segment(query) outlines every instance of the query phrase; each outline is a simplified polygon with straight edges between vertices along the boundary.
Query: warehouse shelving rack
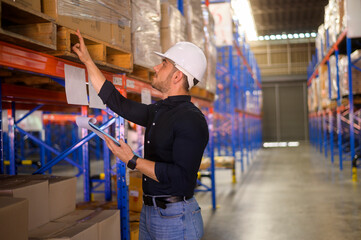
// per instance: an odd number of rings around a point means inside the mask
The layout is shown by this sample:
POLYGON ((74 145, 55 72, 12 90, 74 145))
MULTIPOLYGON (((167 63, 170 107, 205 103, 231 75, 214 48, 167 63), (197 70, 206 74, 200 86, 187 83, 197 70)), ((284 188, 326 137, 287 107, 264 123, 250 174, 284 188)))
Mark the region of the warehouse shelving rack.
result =
MULTIPOLYGON (((357 44, 353 43, 354 39, 347 37, 347 30, 344 30, 339 36, 335 44, 330 47, 326 39, 326 44, 329 50, 316 66, 317 61, 313 60, 308 69, 308 87, 318 74, 318 67, 327 64, 329 73, 328 75, 329 93, 331 97, 331 82, 329 58, 334 53, 336 60, 337 97, 336 101, 337 105, 332 104, 325 109, 320 108, 315 112, 309 112, 310 141, 321 153, 324 152, 326 158, 330 152, 331 163, 334 163, 334 154, 338 152, 340 170, 343 170, 343 161, 354 161, 361 149, 360 132, 361 121, 360 116, 360 109, 355 110, 355 106, 354 97, 352 89, 352 69, 356 69, 357 71, 361 71, 355 64, 359 59, 351 62, 351 52, 359 47, 357 44), (346 53, 348 61, 348 86, 349 90, 348 101, 345 101, 340 94, 340 81, 338 64, 340 51, 346 53), (335 143, 338 149, 335 151, 335 143), (344 156, 345 152, 347 157, 344 156), (337 143, 335 140, 337 137, 337 143)), ((359 166, 352 164, 353 172, 359 166)))
POLYGON ((241 171, 244 172, 244 158, 248 166, 255 151, 260 148, 262 144, 260 98, 259 92, 261 91, 262 87, 260 83, 260 72, 254 57, 245 41, 240 42, 238 33, 234 33, 234 42, 232 46, 219 47, 217 50, 218 54, 217 73, 217 98, 215 102, 215 124, 214 143, 216 156, 229 156, 233 157, 234 161, 232 168, 232 179, 234 183, 236 182, 235 171, 235 161, 240 161, 241 171), (250 111, 249 108, 252 103, 254 105, 254 109, 250 111), (254 99, 253 103, 249 101, 254 99))
MULTIPOLYGON (((42 163, 41 168, 35 171, 35 173, 44 173, 52 168, 57 163, 63 159, 79 169, 79 175, 84 174, 84 201, 90 201, 90 196, 92 191, 90 187, 90 173, 88 141, 96 135, 94 133, 88 134, 86 130, 82 130, 82 139, 74 142, 72 146, 61 152, 51 147, 49 143, 20 128, 17 124, 38 109, 52 110, 52 104, 56 104, 65 108, 70 107, 75 113, 81 109, 81 115, 87 116, 88 111, 87 107, 83 106, 81 108, 67 105, 65 95, 55 92, 38 89, 33 89, 25 87, 5 84, 1 84, 1 98, 12 103, 3 104, 7 109, 11 105, 9 113, 9 155, 10 159, 9 174, 16 174, 15 151, 15 130, 21 133, 46 150, 57 155, 54 159, 46 161, 42 156, 42 163), (33 107, 26 116, 18 120, 14 119, 17 104, 22 108, 23 106, 22 102, 30 103, 29 106, 33 107), (82 164, 65 157, 74 152, 80 148, 82 152, 82 164)), ((0 64, 3 68, 46 76, 50 77, 61 83, 64 76, 64 64, 68 64, 76 67, 85 68, 80 64, 65 60, 6 43, 0 41, 0 64)), ((117 160, 116 170, 118 191, 117 192, 118 206, 122 211, 122 232, 129 232, 129 226, 125 226, 128 221, 128 198, 126 181, 125 177, 126 167, 120 160, 117 160)), ((107 79, 111 80, 114 78, 121 79, 121 86, 115 86, 122 94, 129 92, 141 94, 142 90, 147 89, 151 92, 152 96, 160 98, 161 94, 155 90, 148 84, 128 77, 123 74, 116 74, 103 72, 107 79)), ((115 116, 111 111, 107 111, 107 115, 103 113, 102 117, 103 123, 102 128, 106 128, 115 123, 117 136, 123 135, 124 131, 124 119, 115 116), (110 120, 107 119, 110 114, 110 120)), ((109 150, 104 150, 105 184, 105 192, 106 200, 111 200, 111 185, 110 180, 112 169, 110 162, 109 150)), ((197 105, 210 111, 212 110, 212 104, 206 100, 198 99, 193 97, 192 99, 197 105)), ((1 140, 1 173, 5 172, 4 165, 3 150, 4 142, 1 140)), ((78 115, 68 115, 63 117, 73 116, 73 118, 78 115)))

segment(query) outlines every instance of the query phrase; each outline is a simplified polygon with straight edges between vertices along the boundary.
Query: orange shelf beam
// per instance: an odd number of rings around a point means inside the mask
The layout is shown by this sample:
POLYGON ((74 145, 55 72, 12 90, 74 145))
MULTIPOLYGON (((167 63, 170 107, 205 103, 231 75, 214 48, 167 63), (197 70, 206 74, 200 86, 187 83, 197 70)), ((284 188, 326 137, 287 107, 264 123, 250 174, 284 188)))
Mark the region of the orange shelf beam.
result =
POLYGON ((339 44, 343 41, 346 36, 347 32, 347 29, 341 33, 338 38, 335 44, 331 47, 326 55, 319 64, 316 68, 315 70, 309 79, 307 83, 308 86, 310 86, 312 82, 312 81, 318 74, 318 67, 323 65, 328 61, 330 56, 334 53, 334 51, 338 49, 339 44))

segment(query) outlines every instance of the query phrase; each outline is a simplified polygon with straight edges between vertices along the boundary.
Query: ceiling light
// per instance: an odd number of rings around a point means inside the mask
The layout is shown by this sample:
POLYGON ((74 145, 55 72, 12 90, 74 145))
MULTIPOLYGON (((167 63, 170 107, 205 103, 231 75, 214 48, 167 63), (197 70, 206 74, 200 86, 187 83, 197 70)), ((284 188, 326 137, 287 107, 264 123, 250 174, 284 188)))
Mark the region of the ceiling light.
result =
POLYGON ((286 34, 282 34, 282 39, 287 39, 287 35, 286 34))
POLYGON ((243 28, 246 34, 247 39, 252 40, 257 40, 257 34, 253 16, 249 1, 250 0, 232 0, 231 3, 233 9, 236 17, 239 21, 240 24, 243 28))
POLYGON ((270 40, 270 38, 267 34, 264 38, 266 40, 270 40))
POLYGON ((299 38, 299 35, 297 34, 293 34, 294 39, 295 38, 299 38))
POLYGON ((314 32, 312 32, 311 35, 311 37, 316 37, 318 35, 314 32))
POLYGON ((289 39, 293 39, 293 35, 291 34, 289 34, 287 35, 289 39))
POLYGON ((308 38, 310 37, 310 33, 305 33, 305 37, 308 38))
POLYGON ((276 36, 275 35, 271 35, 270 38, 271 40, 275 40, 276 38, 276 36))
POLYGON ((281 39, 282 38, 281 35, 277 34, 276 37, 276 39, 281 39))
POLYGON ((306 36, 302 33, 300 33, 299 36, 300 38, 304 38, 306 36))
POLYGON ((264 39, 264 37, 263 36, 259 36, 258 39, 258 40, 263 41, 264 39))

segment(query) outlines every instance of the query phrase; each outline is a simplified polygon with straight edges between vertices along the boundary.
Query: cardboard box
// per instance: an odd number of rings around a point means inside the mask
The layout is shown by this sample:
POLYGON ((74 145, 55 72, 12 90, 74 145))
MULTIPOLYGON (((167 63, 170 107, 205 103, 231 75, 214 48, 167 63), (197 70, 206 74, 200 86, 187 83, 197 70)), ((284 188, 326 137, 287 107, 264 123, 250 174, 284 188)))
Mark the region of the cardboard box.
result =
POLYGON ((90 217, 88 222, 91 223, 96 223, 98 227, 98 239, 101 240, 119 240, 120 238, 120 211, 118 210, 104 210, 96 213, 94 216, 90 217))
POLYGON ((76 185, 77 181, 76 177, 68 177, 45 175, 16 175, 9 177, 13 179, 24 180, 47 180, 49 184, 48 186, 49 198, 49 220, 51 221, 55 219, 59 218, 74 211, 76 207, 76 185))
POLYGON ((96 225, 97 229, 98 239, 100 240, 104 239, 109 240, 116 240, 120 239, 120 214, 119 210, 104 210, 100 211, 86 210, 77 210, 59 219, 55 220, 55 222, 68 223, 66 224, 72 225, 76 224, 80 222, 86 224, 92 225, 96 225))
POLYGON ((20 198, 16 198, 0 197, 0 229, 1 239, 22 240, 28 240, 28 208, 29 203, 27 199, 20 198))
POLYGON ((129 174, 129 210, 132 211, 137 212, 141 212, 142 206, 143 206, 143 202, 142 195, 143 197, 142 182, 142 174, 138 171, 131 171, 129 174))
POLYGON ((112 22, 119 23, 117 24, 111 24, 111 40, 113 45, 117 46, 126 51, 131 52, 131 25, 129 21, 122 16, 120 15, 112 15, 112 22))
POLYGON ((130 223, 130 240, 138 240, 139 238, 139 223, 130 223))
POLYGON ((68 214, 75 210, 76 206, 76 185, 77 181, 76 177, 66 177, 43 175, 31 176, 44 180, 48 180, 49 184, 49 217, 50 221, 59 218, 68 214))
POLYGON ((56 234, 62 231, 67 229, 70 225, 67 223, 54 222, 50 222, 48 223, 43 225, 37 228, 33 229, 29 231, 29 239, 47 239, 56 234))
MULTIPOLYGON (((108 22, 94 20, 88 19, 83 19, 71 16, 60 15, 58 9, 58 4, 65 0, 43 0, 43 9, 44 13, 52 17, 56 20, 56 23, 62 26, 75 30, 79 29, 81 33, 85 34, 91 37, 93 37, 102 41, 110 43, 111 37, 111 24, 108 22)), ((103 6, 99 5, 99 9, 103 6)), ((85 0, 83 4, 86 4, 85 0)), ((78 4, 77 7, 81 7, 78 4)), ((110 15, 110 9, 109 11, 109 17, 110 15)), ((93 13, 96 15, 96 12, 93 13)))
POLYGON ((27 8, 30 8, 37 11, 41 12, 41 0, 11 0, 11 2, 14 2, 20 6, 27 8))
POLYGON ((29 201, 28 224, 29 230, 37 227, 49 222, 49 200, 48 181, 36 180, 30 180, 9 178, 0 181, 0 196, 6 196, 18 198, 24 198, 29 201))
POLYGON ((113 9, 123 16, 129 19, 133 18, 132 17, 131 2, 130 0, 109 0, 106 2, 110 5, 108 6, 113 6, 113 3, 115 7, 113 9))
POLYGON ((97 225, 95 224, 82 223, 78 223, 71 225, 67 223, 55 222, 51 222, 29 232, 29 240, 51 239, 52 240, 98 240, 97 225))

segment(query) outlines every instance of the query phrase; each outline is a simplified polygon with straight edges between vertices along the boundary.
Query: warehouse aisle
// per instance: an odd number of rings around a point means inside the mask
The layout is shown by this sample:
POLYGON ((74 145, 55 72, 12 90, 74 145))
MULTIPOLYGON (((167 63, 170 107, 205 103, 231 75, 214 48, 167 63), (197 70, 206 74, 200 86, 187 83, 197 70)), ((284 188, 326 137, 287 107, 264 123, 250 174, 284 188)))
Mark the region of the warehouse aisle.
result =
POLYGON ((324 240, 346 240, 361 239, 361 182, 353 184, 351 180, 349 162, 342 173, 338 168, 337 163, 332 166, 329 159, 326 158, 306 143, 297 148, 277 148, 260 150, 250 168, 241 176, 237 176, 238 183, 233 185, 231 181, 231 171, 217 170, 217 198, 219 207, 214 213, 211 209, 210 193, 198 193, 197 198, 202 208, 205 228, 205 234, 203 239, 208 240, 232 239, 253 240, 324 240))

